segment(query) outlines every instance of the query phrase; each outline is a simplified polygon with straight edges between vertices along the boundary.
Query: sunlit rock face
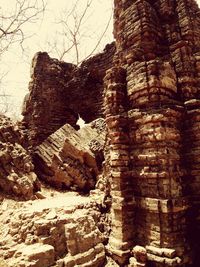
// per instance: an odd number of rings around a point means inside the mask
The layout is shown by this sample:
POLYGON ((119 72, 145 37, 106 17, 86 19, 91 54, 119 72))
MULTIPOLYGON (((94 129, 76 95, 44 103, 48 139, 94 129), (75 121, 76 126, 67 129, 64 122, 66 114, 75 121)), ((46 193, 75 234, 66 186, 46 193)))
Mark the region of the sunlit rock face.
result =
POLYGON ((85 61, 78 67, 72 64, 61 62, 55 59, 50 58, 47 53, 38 52, 32 60, 31 76, 31 80, 29 84, 29 93, 25 98, 22 113, 24 116, 23 122, 29 130, 29 138, 33 146, 39 144, 43 141, 50 135, 66 123, 77 129, 76 123, 79 115, 87 123, 103 116, 102 106, 103 100, 103 79, 105 75, 105 71, 111 67, 113 57, 115 50, 115 44, 113 43, 106 46, 103 52, 85 61))
MULTIPOLYGON (((200 46, 200 11, 195 1, 144 1, 116 0, 114 14, 114 34, 116 41, 116 50, 113 66, 107 73, 105 79, 105 113, 110 141, 109 148, 110 153, 109 162, 111 170, 112 183, 112 218, 113 224, 109 242, 109 249, 114 258, 123 265, 129 257, 133 247, 137 245, 145 247, 150 246, 146 251, 148 260, 147 266, 199 266, 200 238, 199 220, 200 194, 199 136, 198 132, 200 105, 200 70, 199 66, 200 46), (164 249, 170 249, 169 253, 163 253, 164 249)), ((136 256, 131 259, 131 266, 146 266, 144 262, 138 260, 136 256)))
POLYGON ((88 198, 71 194, 66 195, 60 194, 60 195, 46 199, 29 202, 19 203, 13 207, 13 203, 8 203, 7 208, 4 213, 0 213, 1 224, 0 241, 0 265, 2 257, 4 260, 4 267, 12 267, 21 266, 28 267, 32 266, 36 267, 65 266, 80 266, 82 267, 87 266, 96 267, 105 265, 106 257, 104 244, 106 237, 102 230, 106 222, 103 218, 96 202, 92 198, 88 198))
POLYGON ((23 112, 24 118, 19 130, 3 117, 0 130, 0 187, 4 192, 13 193, 35 201, 19 202, 4 198, 0 191, 0 229, 0 255, 9 266, 34 267, 68 267, 72 266, 89 267, 117 266, 126 267, 199 267, 200 257, 200 135, 200 11, 194 0, 148 0, 144 1, 114 0, 114 28, 115 44, 106 46, 104 52, 87 60, 79 67, 50 58, 47 53, 37 53, 33 60, 29 95, 25 99, 23 112), (35 193, 40 187, 31 162, 29 154, 22 148, 23 140, 30 151, 34 164, 34 169, 41 181, 41 193, 35 193), (76 123, 79 116, 87 123, 79 131, 76 123))
POLYGON ((86 125, 78 131, 68 124, 66 124, 50 136, 40 145, 36 149, 34 155, 34 162, 36 167, 36 171, 39 177, 48 183, 60 189, 70 189, 86 192, 95 188, 97 177, 101 170, 101 166, 103 159, 103 150, 105 142, 106 130, 104 119, 98 119, 86 125))
POLYGON ((35 173, 34 172, 34 167, 30 155, 21 145, 24 139, 18 127, 8 118, 2 115, 0 117, 0 190, 7 194, 17 196, 21 198, 28 199, 32 199, 35 191, 39 190, 40 186, 39 182, 35 173))

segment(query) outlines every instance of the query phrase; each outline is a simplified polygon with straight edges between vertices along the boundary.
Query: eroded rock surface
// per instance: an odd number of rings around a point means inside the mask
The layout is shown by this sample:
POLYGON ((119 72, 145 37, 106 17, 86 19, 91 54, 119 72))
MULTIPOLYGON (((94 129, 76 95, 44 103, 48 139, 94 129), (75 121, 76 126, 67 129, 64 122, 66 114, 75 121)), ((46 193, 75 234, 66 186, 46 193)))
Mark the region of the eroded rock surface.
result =
POLYGON ((5 193, 18 196, 24 198, 29 199, 33 196, 34 192, 40 188, 40 185, 36 175, 34 172, 34 167, 30 156, 26 150, 20 145, 20 142, 23 142, 23 137, 20 132, 18 128, 6 117, 2 115, 0 118, 0 187, 5 193))
POLYGON ((6 143, 6 142, 13 143, 17 143, 21 144, 23 141, 23 137, 22 133, 17 125, 12 122, 11 119, 2 114, 0 114, 0 141, 6 143))
POLYGON ((39 177, 49 183, 59 188, 63 188, 64 189, 69 188, 77 190, 86 191, 94 189, 97 177, 100 171, 99 167, 103 158, 103 151, 106 134, 106 129, 104 119, 98 119, 91 123, 86 125, 78 131, 68 124, 65 125, 53 134, 48 137, 35 151, 35 155, 34 155, 36 170, 39 177))
POLYGON ((102 107, 103 99, 103 80, 106 70, 112 66, 112 61, 115 50, 115 44, 113 43, 106 46, 103 52, 90 58, 82 63, 80 67, 50 58, 47 53, 38 52, 33 59, 31 71, 31 81, 29 84, 29 93, 24 100, 23 112, 24 117, 23 122, 29 130, 29 140, 31 145, 34 146, 40 144, 51 134, 67 123, 77 129, 76 121, 78 120, 78 114, 88 123, 98 118, 103 116, 103 111, 102 107))
MULTIPOLYGON (((109 250, 117 261, 124 265, 129 257, 134 246, 139 245, 147 254, 147 266, 199 266, 200 238, 199 218, 200 205, 199 152, 199 137, 197 128, 199 124, 199 98, 200 72, 199 65, 200 43, 200 11, 196 2, 192 0, 164 1, 165 0, 145 1, 116 0, 115 5, 114 18, 114 34, 116 41, 116 51, 112 68, 107 71, 105 79, 105 119, 107 123, 110 153, 108 159, 112 181, 111 185, 112 207, 112 229, 109 241, 109 250)), ((140 253, 135 253, 130 263, 133 266, 145 266, 146 264, 137 257, 140 253)))
MULTIPOLYGON (((104 52, 86 61, 79 67, 50 58, 47 53, 37 53, 33 61, 32 78, 30 85, 30 93, 25 100, 23 127, 30 130, 28 141, 33 154, 36 171, 41 179, 59 188, 90 192, 90 196, 84 198, 79 196, 67 198, 64 194, 59 200, 56 196, 16 206, 16 211, 7 211, 6 200, 2 202, 0 223, 3 230, 0 234, 1 246, 0 254, 10 266, 39 267, 54 266, 58 267, 71 266, 92 267, 97 266, 164 267, 199 267, 200 257, 200 170, 199 164, 200 138, 199 132, 200 116, 200 11, 194 0, 163 0, 147 1, 114 0, 114 33, 117 45, 108 45, 104 52), (107 128, 107 136, 104 131, 105 126, 102 120, 97 120, 76 132, 75 128, 78 114, 88 123, 102 115, 103 109, 107 128), (96 198, 100 192, 105 192, 99 203, 96 198), (100 173, 96 191, 92 190, 100 173), (106 254, 113 258, 106 262, 106 254), (111 209, 105 199, 109 197, 111 209), (103 93, 103 77, 105 82, 105 88, 103 93)), ((18 142, 12 141, 13 127, 2 131, 3 137, 0 144, 2 148, 2 173, 8 181, 9 191, 14 189, 22 194, 22 190, 14 187, 13 170, 17 175, 18 184, 31 195, 30 185, 20 177, 24 177, 18 169, 32 170, 31 165, 26 164, 27 159, 18 142), (8 174, 4 175, 6 166, 8 166, 8 174)), ((42 198, 47 197, 42 193, 35 196, 42 198)))
POLYGON ((19 144, 15 144, 5 143, 0 142, 0 188, 8 194, 13 194, 19 196, 19 197, 30 198, 33 196, 34 192, 41 188, 36 175, 34 172, 34 167, 31 161, 30 157, 24 149, 19 144))
POLYGON ((1 245, 0 256, 10 267, 22 266, 27 267, 31 267, 67 266, 87 266, 93 267, 104 266, 106 259, 104 244, 107 237, 104 234, 104 221, 100 212, 98 202, 92 198, 82 197, 72 193, 60 193, 52 197, 48 196, 46 199, 23 203, 18 203, 3 201, 0 207, 0 224, 1 228, 0 237, 1 238, 0 245, 1 245))

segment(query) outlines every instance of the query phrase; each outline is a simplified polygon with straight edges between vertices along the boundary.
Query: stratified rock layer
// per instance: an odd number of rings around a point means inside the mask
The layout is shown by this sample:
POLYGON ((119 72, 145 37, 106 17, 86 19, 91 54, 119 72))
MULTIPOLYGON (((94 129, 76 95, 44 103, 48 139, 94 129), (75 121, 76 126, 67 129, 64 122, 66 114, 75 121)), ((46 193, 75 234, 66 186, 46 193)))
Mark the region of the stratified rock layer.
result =
POLYGON ((106 133, 105 123, 103 119, 98 119, 91 123, 86 125, 78 131, 68 124, 66 124, 45 140, 41 145, 36 148, 34 156, 37 175, 47 182, 59 188, 64 188, 62 189, 70 188, 76 190, 87 191, 91 189, 94 189, 97 177, 100 170, 97 166, 100 166, 103 159, 103 150, 106 133))
POLYGON ((72 267, 76 266, 85 267, 96 267, 103 266, 106 260, 105 249, 103 244, 106 236, 98 229, 103 226, 102 216, 99 210, 98 205, 95 201, 89 198, 78 196, 68 193, 68 195, 61 195, 51 198, 24 203, 18 203, 17 209, 13 209, 8 204, 5 210, 3 203, 0 212, 1 223, 0 242, 1 249, 0 252, 0 258, 3 258, 9 267, 23 266, 24 267, 44 267, 55 266, 72 267))
POLYGON ((199 266, 199 205, 200 201, 198 156, 199 152, 198 125, 199 120, 200 74, 199 64, 200 46, 200 11, 196 2, 192 0, 166 1, 143 1, 115 0, 114 26, 114 33, 116 40, 116 50, 113 67, 106 73, 104 99, 106 120, 108 131, 110 154, 109 162, 111 170, 112 182, 111 194, 112 198, 112 229, 108 247, 110 252, 117 261, 124 265, 133 247, 138 245, 143 247, 149 261, 145 262, 140 261, 134 253, 129 266, 199 266))
POLYGON ((106 46, 103 52, 83 62, 80 67, 53 59, 50 58, 47 53, 38 52, 33 59, 31 71, 31 81, 29 85, 29 94, 25 97, 23 111, 22 113, 24 116, 23 122, 29 130, 29 136, 30 144, 33 146, 40 144, 51 134, 67 123, 77 129, 76 123, 79 115, 88 123, 102 116, 103 114, 102 108, 103 98, 103 80, 106 70, 112 66, 112 61, 115 50, 115 43, 106 46))
POLYGON ((41 188, 36 175, 34 172, 34 167, 32 163, 30 155, 27 152, 20 144, 24 140, 18 128, 11 123, 10 119, 7 118, 1 114, 0 119, 0 186, 1 190, 8 194, 15 195, 24 198, 29 199, 33 197, 34 192, 41 188))
MULTIPOLYGON (((97 176, 104 169, 96 187, 104 191, 104 196, 99 203, 93 203, 87 198, 87 205, 67 208, 63 201, 71 201, 61 198, 62 205, 52 204, 49 199, 40 201, 40 209, 31 203, 27 210, 22 209, 10 219, 2 218, 8 226, 3 229, 0 255, 13 266, 37 267, 60 266, 79 266, 83 267, 106 266, 106 253, 114 259, 117 265, 135 267, 199 267, 200 257, 200 136, 199 132, 200 122, 200 11, 195 0, 135 0, 114 0, 114 33, 117 45, 108 45, 104 52, 86 61, 79 67, 50 58, 47 53, 37 53, 33 60, 32 77, 30 84, 30 93, 25 100, 23 126, 29 130, 29 142, 34 158, 37 175, 42 179, 60 188, 68 188, 87 192, 94 188, 97 176), (78 131, 75 130, 78 113, 87 123, 102 115, 103 107, 107 129, 107 136, 103 121, 98 120, 78 131), (110 198, 112 203, 110 216, 105 223, 106 215, 102 213, 109 210, 110 198), (108 221, 112 229, 104 227, 108 221), (103 94, 103 77, 105 82, 105 89, 103 94), (105 161, 102 167, 104 149, 105 161), (104 107, 101 106, 104 94, 104 107)), ((0 185, 5 190, 30 197, 33 193, 36 178, 28 176, 32 169, 29 159, 20 145, 12 126, 0 131, 1 165, 0 185)), ((93 190, 91 195, 97 194, 100 190, 93 190)), ((43 198, 42 193, 36 196, 43 198)))

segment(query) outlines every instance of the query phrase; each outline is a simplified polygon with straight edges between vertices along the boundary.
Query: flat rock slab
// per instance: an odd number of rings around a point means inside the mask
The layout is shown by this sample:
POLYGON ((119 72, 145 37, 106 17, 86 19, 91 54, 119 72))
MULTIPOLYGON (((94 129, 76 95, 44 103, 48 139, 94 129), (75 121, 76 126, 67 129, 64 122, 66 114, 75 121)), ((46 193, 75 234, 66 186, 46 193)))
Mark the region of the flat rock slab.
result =
POLYGON ((70 209, 74 207, 91 203, 91 199, 89 197, 79 196, 74 196, 70 194, 69 195, 63 196, 59 196, 55 198, 53 198, 43 199, 28 203, 25 205, 25 209, 26 209, 30 212, 42 211, 46 209, 59 208, 60 208, 64 207, 65 209, 70 208, 70 209))
POLYGON ((30 245, 20 251, 20 250, 17 252, 22 254, 22 256, 26 262, 25 265, 25 267, 42 267, 46 266, 47 267, 52 266, 55 262, 55 254, 54 247, 50 245, 37 244, 33 244, 31 245, 30 245))

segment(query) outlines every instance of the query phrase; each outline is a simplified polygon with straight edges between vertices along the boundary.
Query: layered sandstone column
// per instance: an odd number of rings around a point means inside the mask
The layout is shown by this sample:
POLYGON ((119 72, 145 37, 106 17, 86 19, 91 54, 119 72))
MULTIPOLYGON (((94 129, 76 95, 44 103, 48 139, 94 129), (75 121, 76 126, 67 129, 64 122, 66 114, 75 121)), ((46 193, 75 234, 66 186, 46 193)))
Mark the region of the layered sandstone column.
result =
POLYGON ((129 171, 130 167, 129 147, 130 145, 129 136, 127 106, 126 83, 126 71, 121 67, 114 67, 108 71, 105 80, 106 87, 105 90, 105 113, 108 132, 110 139, 110 150, 109 154, 112 182, 111 181, 112 199, 112 229, 109 242, 109 251, 119 263, 123 264, 126 260, 131 248, 133 245, 134 232, 133 234, 134 208, 134 197, 132 193, 132 182, 129 171))
MULTIPOLYGON (((193 99, 198 99, 200 86, 199 78, 200 32, 200 12, 195 1, 180 0, 176 1, 143 1, 115 0, 115 15, 114 32, 117 50, 114 61, 115 68, 110 70, 107 75, 117 77, 116 69, 123 68, 126 74, 125 91, 122 97, 118 86, 116 81, 106 82, 106 93, 113 86, 117 97, 110 98, 105 92, 106 111, 110 113, 107 123, 111 140, 110 149, 112 154, 112 135, 116 136, 127 133, 129 147, 125 148, 127 160, 123 166, 129 173, 126 177, 118 176, 118 182, 121 186, 116 194, 121 197, 122 192, 127 190, 129 199, 135 200, 132 212, 132 220, 126 222, 126 216, 121 216, 121 230, 128 227, 133 242, 128 242, 126 253, 132 249, 131 245, 139 245, 146 248, 148 261, 151 266, 190 266, 191 262, 195 262, 192 251, 197 254, 194 249, 194 242, 187 237, 192 228, 198 221, 200 193, 199 181, 199 136, 196 132, 199 124, 199 101, 193 99), (111 121, 119 125, 118 121, 122 114, 126 118, 123 122, 123 130, 119 127, 113 131, 110 125, 111 121), (109 100, 114 109, 108 105, 109 100)), ((113 215, 113 224, 111 237, 109 243, 113 254, 120 254, 117 249, 121 250, 123 255, 125 249, 114 244, 113 238, 120 240, 114 230, 118 219, 113 215)), ((123 163, 123 151, 117 146, 118 160, 123 163)), ((115 167, 110 160, 111 174, 115 171, 115 167)), ((116 192, 113 188, 111 195, 115 200, 116 192)), ((126 202, 126 197, 122 196, 124 206, 126 202)), ((113 203, 112 212, 115 213, 116 208, 113 203)), ((112 174, 113 184, 117 181, 112 174)), ((122 207, 121 202, 117 207, 122 207)), ((198 237, 198 228, 196 227, 198 237)))

